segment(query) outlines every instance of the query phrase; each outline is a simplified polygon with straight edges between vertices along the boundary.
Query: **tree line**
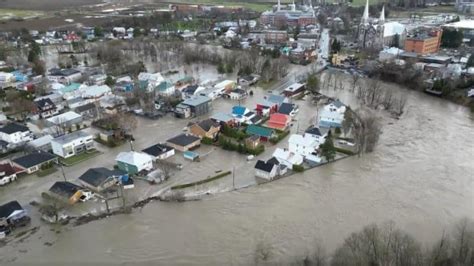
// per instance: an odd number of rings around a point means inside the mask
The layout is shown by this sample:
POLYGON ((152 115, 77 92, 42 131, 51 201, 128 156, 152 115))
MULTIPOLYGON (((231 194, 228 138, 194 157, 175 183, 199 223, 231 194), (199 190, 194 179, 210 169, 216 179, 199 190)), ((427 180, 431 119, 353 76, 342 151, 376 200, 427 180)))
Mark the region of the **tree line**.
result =
POLYGON ((312 247, 308 254, 297 257, 287 258, 283 261, 275 260, 275 249, 270 243, 263 241, 257 243, 254 253, 254 261, 256 265, 273 265, 336 266, 439 266, 474 266, 474 221, 464 218, 455 224, 451 230, 443 231, 435 243, 425 246, 412 235, 397 227, 394 222, 387 222, 380 225, 375 224, 367 225, 359 231, 351 233, 332 253, 326 253, 320 242, 312 247))

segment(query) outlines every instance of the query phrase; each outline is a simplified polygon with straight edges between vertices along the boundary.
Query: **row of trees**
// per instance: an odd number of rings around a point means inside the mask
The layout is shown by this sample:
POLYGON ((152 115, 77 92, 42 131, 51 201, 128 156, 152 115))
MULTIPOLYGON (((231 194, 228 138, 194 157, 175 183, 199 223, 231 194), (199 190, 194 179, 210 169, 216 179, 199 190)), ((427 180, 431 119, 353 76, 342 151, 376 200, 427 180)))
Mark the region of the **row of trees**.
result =
POLYGON ((306 265, 322 266, 326 265, 341 266, 385 265, 398 266, 443 266, 463 266, 474 265, 474 224, 472 220, 462 218, 454 227, 451 233, 443 232, 439 240, 431 248, 423 248, 422 244, 411 235, 395 226, 394 222, 388 222, 381 225, 371 224, 345 238, 342 244, 331 255, 327 254, 321 244, 317 243, 307 255, 290 259, 283 263, 274 262, 274 250, 272 245, 265 242, 258 242, 255 249, 254 259, 256 264, 268 264, 275 263, 279 265, 306 265))

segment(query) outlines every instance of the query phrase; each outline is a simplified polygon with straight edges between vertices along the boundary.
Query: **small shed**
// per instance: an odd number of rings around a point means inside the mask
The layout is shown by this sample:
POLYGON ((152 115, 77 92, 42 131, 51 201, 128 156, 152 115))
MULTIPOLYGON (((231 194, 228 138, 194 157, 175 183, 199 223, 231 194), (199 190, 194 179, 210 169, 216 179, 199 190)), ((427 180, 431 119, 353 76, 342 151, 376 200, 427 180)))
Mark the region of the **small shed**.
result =
POLYGON ((199 160, 199 154, 195 152, 189 151, 185 151, 183 154, 184 158, 189 160, 194 161, 199 160))

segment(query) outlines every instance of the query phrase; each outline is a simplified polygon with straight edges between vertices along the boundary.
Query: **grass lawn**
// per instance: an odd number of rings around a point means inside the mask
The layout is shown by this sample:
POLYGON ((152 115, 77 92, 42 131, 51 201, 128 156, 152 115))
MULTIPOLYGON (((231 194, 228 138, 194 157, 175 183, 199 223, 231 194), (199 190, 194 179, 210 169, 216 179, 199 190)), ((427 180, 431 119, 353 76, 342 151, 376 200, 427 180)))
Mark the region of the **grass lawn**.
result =
POLYGON ((28 17, 39 16, 44 15, 44 13, 40 11, 28 10, 7 9, 1 9, 0 7, 0 20, 13 18, 14 17, 26 18, 28 17))
POLYGON ((43 170, 39 170, 41 171, 37 172, 37 176, 40 177, 44 177, 56 172, 58 170, 54 167, 50 167, 50 168, 43 170))
POLYGON ((90 150, 92 151, 85 152, 78 155, 63 159, 61 157, 60 162, 61 163, 66 166, 71 166, 80 162, 85 161, 96 156, 100 154, 100 152, 96 150, 90 150))

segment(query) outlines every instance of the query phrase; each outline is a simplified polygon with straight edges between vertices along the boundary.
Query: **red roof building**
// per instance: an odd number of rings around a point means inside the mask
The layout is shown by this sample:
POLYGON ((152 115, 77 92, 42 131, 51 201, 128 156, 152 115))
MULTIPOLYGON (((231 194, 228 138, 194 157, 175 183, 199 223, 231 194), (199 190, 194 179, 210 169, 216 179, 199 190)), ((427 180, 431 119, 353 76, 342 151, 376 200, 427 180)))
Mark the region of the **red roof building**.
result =
POLYGON ((290 116, 283 114, 277 113, 275 113, 270 115, 270 118, 267 124, 267 127, 274 129, 281 130, 285 130, 289 127, 291 120, 290 116))

